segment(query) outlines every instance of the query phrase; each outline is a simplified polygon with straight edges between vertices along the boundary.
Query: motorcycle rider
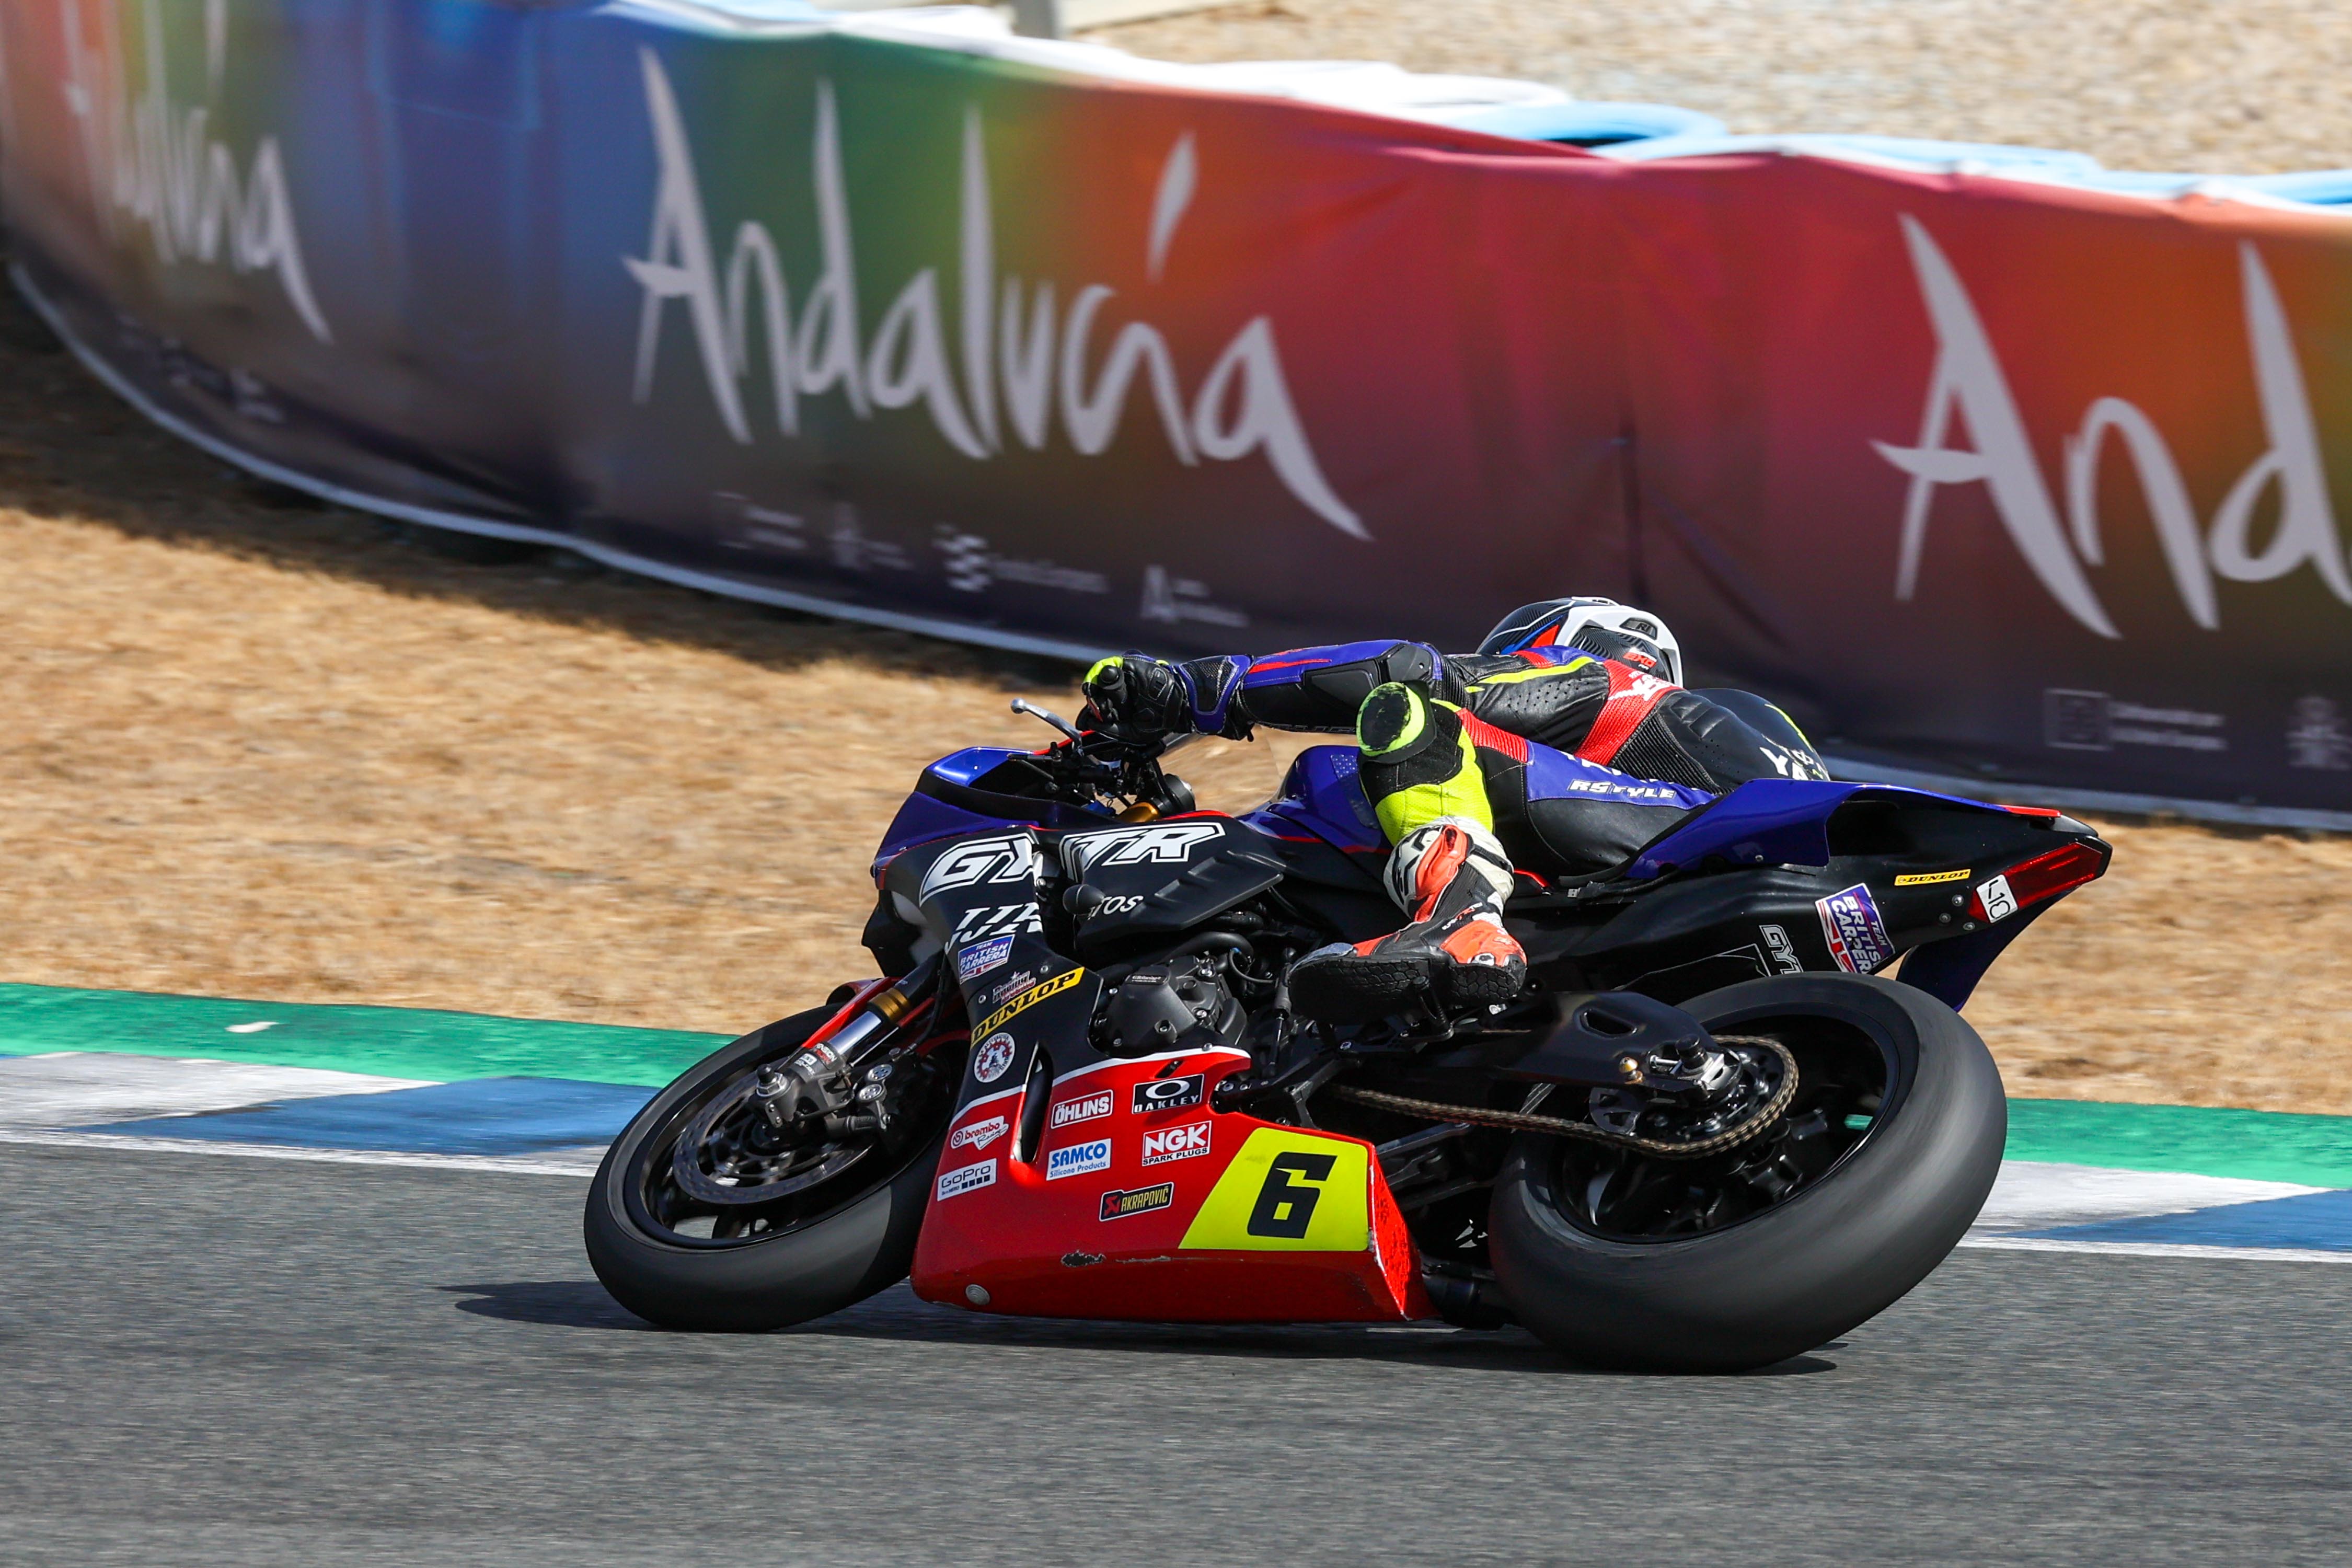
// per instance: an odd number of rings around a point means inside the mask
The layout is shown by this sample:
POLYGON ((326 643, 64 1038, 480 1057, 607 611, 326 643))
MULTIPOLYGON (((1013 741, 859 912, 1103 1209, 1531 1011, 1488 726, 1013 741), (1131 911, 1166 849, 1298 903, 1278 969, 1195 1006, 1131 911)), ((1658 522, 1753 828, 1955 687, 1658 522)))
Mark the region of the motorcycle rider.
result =
POLYGON ((1425 643, 1378 640, 1293 650, 1257 658, 1229 655, 1174 663, 1132 653, 1098 660, 1083 683, 1096 725, 1156 740, 1198 733, 1245 740, 1255 727, 1355 733, 1361 784, 1392 850, 1384 885, 1408 918, 1402 929, 1367 942, 1329 944, 1305 956, 1290 971, 1292 1003, 1304 1016, 1352 1022, 1388 1016, 1425 988, 1450 1010, 1507 1002, 1525 985, 1527 958, 1500 917, 1518 874, 1583 875, 1612 868, 1680 817, 1729 787, 1756 778, 1829 776, 1804 737, 1780 710, 1745 693, 1684 689, 1679 646, 1659 616, 1602 597, 1543 600, 1512 612, 1471 655, 1444 655, 1425 643))

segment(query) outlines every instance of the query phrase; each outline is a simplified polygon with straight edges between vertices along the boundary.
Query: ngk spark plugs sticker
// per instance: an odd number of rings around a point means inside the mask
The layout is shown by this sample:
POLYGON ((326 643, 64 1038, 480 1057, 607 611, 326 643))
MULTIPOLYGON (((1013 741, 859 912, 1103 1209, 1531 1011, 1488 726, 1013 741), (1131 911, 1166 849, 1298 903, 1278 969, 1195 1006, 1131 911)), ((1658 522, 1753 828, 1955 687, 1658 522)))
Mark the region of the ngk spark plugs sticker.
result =
POLYGON ((1150 1187, 1128 1191, 1112 1191, 1103 1194, 1099 1218, 1106 1221, 1168 1208, 1172 1205, 1173 1183, 1161 1183, 1150 1187))
POLYGON ((1988 921, 1996 922, 2017 910, 2019 906, 2005 875, 1996 875, 1973 889, 1981 903, 1988 921))
POLYGON ((970 1147, 982 1150, 1008 1131, 1008 1121, 1002 1115, 967 1124, 958 1130, 950 1136, 950 1148, 970 1147))
POLYGON ((972 1067, 975 1079, 981 1083, 992 1083, 1003 1076, 1010 1066, 1014 1053, 1014 1042, 1010 1035, 1000 1032, 988 1037, 974 1054, 972 1067))
POLYGON ((937 1198, 942 1200, 994 1184, 998 1174, 998 1162, 992 1158, 981 1163, 960 1167, 944 1172, 938 1177, 937 1198))
POLYGON ((1888 932, 1866 885, 1857 885, 1815 901, 1830 952, 1843 970, 1866 975, 1887 964, 1895 955, 1888 932))
POLYGON ((972 1031, 976 1034, 983 1034, 996 1029, 1017 1015, 1042 1001, 1076 985, 1085 973, 1084 968, 1075 968, 1040 983, 1009 1001, 979 1023, 972 1031))
POLYGON ((1104 1139, 1053 1150, 1048 1156, 1046 1177, 1048 1181, 1108 1169, 1111 1163, 1111 1144, 1109 1140, 1104 1139))
POLYGON ((1110 1115, 1114 1106, 1114 1094, 1110 1091, 1105 1090, 1062 1100, 1054 1106, 1050 1117, 1050 1126, 1055 1129, 1078 1122, 1110 1115))
POLYGON ((1009 933, 966 947, 957 956, 957 971, 960 981, 966 982, 1003 966, 1009 959, 1013 939, 1009 933))
POLYGON ((1147 1166, 1191 1157, 1204 1156, 1211 1152, 1212 1123, 1204 1121, 1147 1132, 1142 1138, 1140 1163, 1147 1166))
POLYGON ((1187 1108, 1202 1104, 1204 1093, 1204 1073, 1150 1079, 1133 1085, 1132 1110, 1135 1114, 1187 1108))

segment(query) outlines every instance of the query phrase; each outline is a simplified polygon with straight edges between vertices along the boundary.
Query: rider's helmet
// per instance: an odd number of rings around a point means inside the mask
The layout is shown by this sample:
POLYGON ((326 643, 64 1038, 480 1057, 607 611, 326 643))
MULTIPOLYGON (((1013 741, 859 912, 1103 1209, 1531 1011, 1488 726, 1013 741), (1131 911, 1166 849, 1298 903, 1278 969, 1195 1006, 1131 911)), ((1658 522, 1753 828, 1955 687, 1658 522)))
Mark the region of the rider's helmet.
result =
POLYGON ((1681 684, 1683 668, 1678 642, 1660 616, 1603 597, 1582 596, 1553 599, 1524 605, 1503 618, 1479 646, 1481 655, 1503 655, 1538 647, 1570 647, 1634 665, 1674 684, 1681 684))

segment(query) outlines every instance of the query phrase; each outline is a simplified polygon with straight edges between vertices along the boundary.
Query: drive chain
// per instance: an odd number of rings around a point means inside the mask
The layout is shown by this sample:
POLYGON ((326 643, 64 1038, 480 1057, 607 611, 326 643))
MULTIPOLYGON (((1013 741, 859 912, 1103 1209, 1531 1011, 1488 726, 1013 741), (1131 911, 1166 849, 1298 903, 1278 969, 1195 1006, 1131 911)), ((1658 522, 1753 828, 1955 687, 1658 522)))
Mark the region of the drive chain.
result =
POLYGON ((1786 1047, 1768 1037, 1715 1036, 1717 1043, 1764 1047, 1779 1058, 1783 1068, 1783 1081, 1756 1112, 1732 1128, 1706 1139, 1684 1142, 1612 1132, 1591 1123, 1521 1111, 1449 1104, 1341 1085, 1331 1086, 1326 1092, 1360 1103, 1436 1121, 1494 1126, 1602 1142, 1667 1159, 1696 1159, 1730 1148, 1757 1135, 1786 1110, 1797 1092, 1799 1078, 1795 1058, 1786 1047))

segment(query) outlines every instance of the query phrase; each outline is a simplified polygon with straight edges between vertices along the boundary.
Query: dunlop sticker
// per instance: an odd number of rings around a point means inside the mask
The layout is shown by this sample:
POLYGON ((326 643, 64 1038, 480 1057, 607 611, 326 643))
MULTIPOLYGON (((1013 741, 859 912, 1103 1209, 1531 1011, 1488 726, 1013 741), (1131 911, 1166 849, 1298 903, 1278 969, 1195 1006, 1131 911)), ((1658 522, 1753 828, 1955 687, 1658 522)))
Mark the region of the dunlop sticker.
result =
POLYGON ((1942 872, 1905 874, 1896 876, 1893 884, 1897 887, 1910 887, 1964 881, 1971 875, 1970 868, 1964 868, 1942 872))
POLYGON ((1040 1002, 1076 985, 1085 973, 1084 968, 1076 968, 1040 983, 1021 993, 972 1027, 971 1034, 983 1036, 997 1028, 1014 1016, 1040 1002))

